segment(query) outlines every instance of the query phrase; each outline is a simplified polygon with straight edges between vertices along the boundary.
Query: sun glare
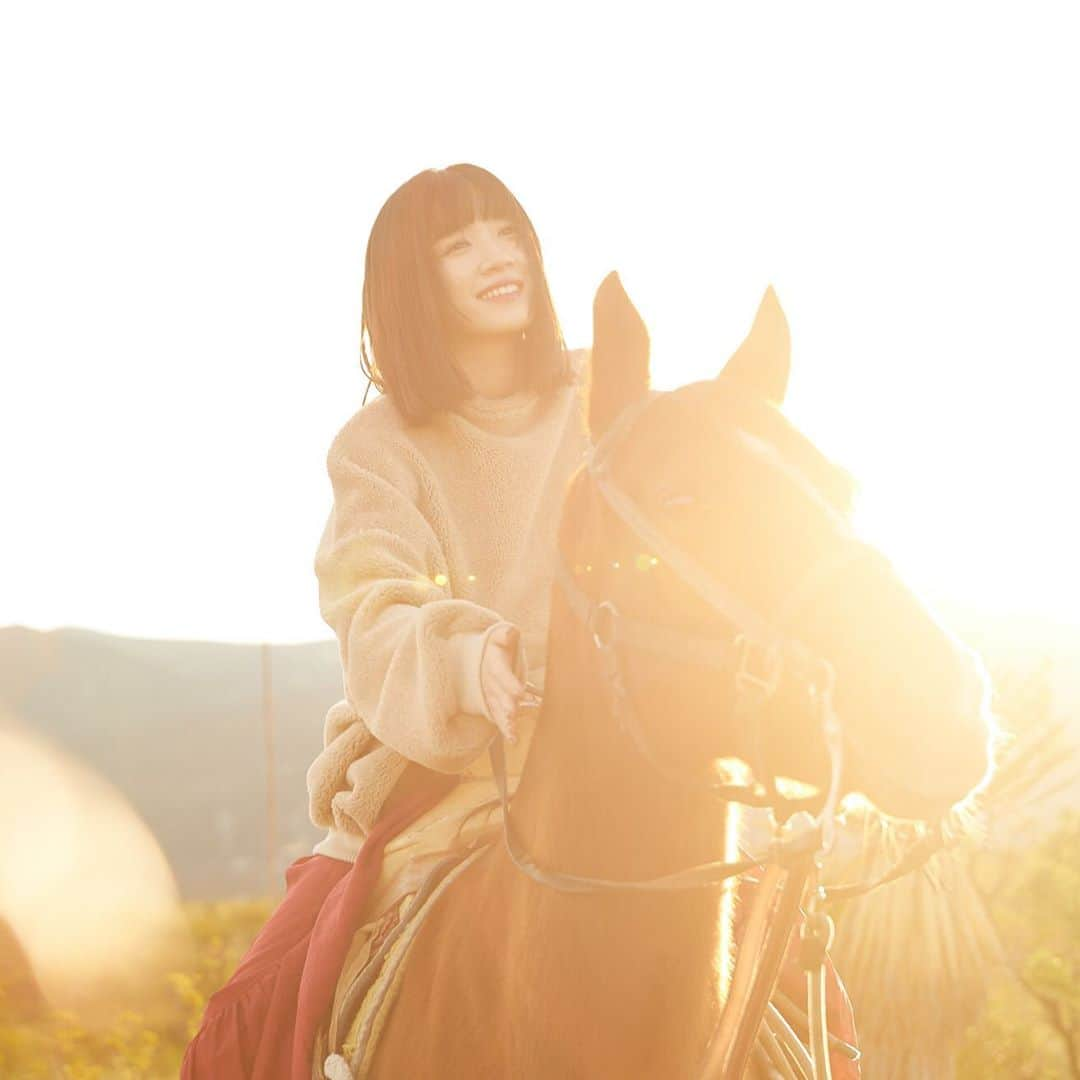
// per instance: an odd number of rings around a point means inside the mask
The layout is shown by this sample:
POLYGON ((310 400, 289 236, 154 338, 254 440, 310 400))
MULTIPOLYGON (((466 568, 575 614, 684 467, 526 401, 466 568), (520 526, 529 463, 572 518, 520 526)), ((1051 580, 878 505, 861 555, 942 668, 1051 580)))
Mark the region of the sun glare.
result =
MULTIPOLYGON (((1065 461, 1080 460, 1080 440, 1068 396, 1054 401, 1009 376, 1010 349, 944 360, 933 346, 886 346, 865 358, 853 353, 847 336, 834 334, 828 303, 816 310, 813 293, 801 296, 798 285, 778 292, 792 331, 792 370, 784 411, 826 454, 855 474, 859 486, 853 521, 860 534, 885 552, 915 589, 976 613, 999 615, 1022 613, 1073 626, 1080 620, 1080 577, 1072 570, 1080 537, 1077 511, 1062 489, 1065 461)), ((621 274, 649 326, 653 347, 653 383, 662 390, 715 375, 747 331, 765 284, 735 283, 718 320, 704 293, 681 293, 662 283, 644 259, 621 274)), ((927 338, 945 334, 926 314, 927 338)), ((872 334, 869 318, 865 330, 846 333, 857 338, 872 334)), ((670 254, 652 253, 655 264, 670 261, 670 254)), ((689 276, 701 280, 709 272, 704 261, 698 273, 689 276)))
POLYGON ((188 942, 173 874, 153 835, 125 801, 101 779, 48 744, 0 717, 0 752, 4 781, 0 788, 0 914, 12 928, 45 995, 52 1004, 91 1018, 103 1001, 145 1006, 148 988, 158 988, 163 971, 181 968, 188 942))

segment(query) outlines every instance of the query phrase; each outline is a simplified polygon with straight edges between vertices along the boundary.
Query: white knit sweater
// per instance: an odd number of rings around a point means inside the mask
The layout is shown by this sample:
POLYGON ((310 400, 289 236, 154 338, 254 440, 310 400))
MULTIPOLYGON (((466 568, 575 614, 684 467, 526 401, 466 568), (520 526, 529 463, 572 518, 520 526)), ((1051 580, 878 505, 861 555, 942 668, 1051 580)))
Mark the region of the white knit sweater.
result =
MULTIPOLYGON (((308 770, 309 810, 314 823, 329 830, 314 852, 352 861, 409 759, 440 772, 488 776, 485 750, 496 733, 480 688, 480 660, 490 632, 505 621, 521 630, 516 672, 543 689, 551 586, 555 570, 556 532, 566 484, 588 447, 584 407, 588 352, 570 353, 576 381, 544 397, 526 390, 501 399, 472 398, 421 427, 407 428, 389 396, 378 397, 352 417, 333 440, 327 459, 334 503, 315 556, 321 614, 338 637, 345 697, 327 712, 323 750, 308 770)), ((532 729, 507 754, 511 779, 520 774, 532 729)))

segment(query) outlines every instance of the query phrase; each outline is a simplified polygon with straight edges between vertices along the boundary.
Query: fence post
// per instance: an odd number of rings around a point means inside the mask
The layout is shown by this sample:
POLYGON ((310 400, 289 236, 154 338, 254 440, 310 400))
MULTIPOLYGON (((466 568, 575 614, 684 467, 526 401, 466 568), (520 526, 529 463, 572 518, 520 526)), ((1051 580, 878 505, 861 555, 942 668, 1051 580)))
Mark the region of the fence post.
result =
POLYGON ((266 865, 267 891, 270 896, 277 892, 276 856, 277 846, 277 812, 272 681, 270 643, 263 642, 261 646, 262 710, 265 758, 266 788, 266 865))

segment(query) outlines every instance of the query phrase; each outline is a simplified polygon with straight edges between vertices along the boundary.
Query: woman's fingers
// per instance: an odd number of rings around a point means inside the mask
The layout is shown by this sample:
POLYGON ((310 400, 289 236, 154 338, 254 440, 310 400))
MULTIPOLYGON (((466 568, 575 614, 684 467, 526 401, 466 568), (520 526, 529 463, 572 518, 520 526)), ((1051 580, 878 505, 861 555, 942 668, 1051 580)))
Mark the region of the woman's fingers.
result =
POLYGON ((492 715, 497 727, 505 738, 512 743, 516 743, 518 736, 516 721, 516 706, 513 700, 506 695, 500 693, 494 695, 495 699, 491 704, 492 715))
POLYGON ((521 680, 516 673, 515 666, 520 635, 516 627, 504 624, 492 631, 488 647, 484 653, 481 666, 481 682, 490 717, 501 734, 510 742, 517 743, 519 735, 519 714, 523 711, 540 707, 540 696, 530 684, 521 680))
POLYGON ((508 740, 516 743, 518 734, 517 713, 526 695, 524 686, 515 679, 512 686, 505 683, 491 689, 488 700, 496 725, 508 740))
POLYGON ((492 680, 498 689, 511 696, 517 697, 524 693, 524 683, 508 667, 496 668, 492 672, 492 680))
POLYGON ((492 719, 502 734, 511 742, 516 742, 518 735, 516 717, 519 707, 527 696, 527 688, 515 673, 513 666, 520 632, 514 626, 505 625, 492 632, 482 667, 482 680, 484 693, 492 719))

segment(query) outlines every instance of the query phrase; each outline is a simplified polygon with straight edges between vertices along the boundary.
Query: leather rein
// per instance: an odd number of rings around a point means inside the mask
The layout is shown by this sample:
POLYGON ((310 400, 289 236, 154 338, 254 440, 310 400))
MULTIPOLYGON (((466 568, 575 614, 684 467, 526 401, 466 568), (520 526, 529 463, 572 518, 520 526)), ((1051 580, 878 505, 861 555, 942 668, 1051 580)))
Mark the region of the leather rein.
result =
MULTIPOLYGON (((750 760, 754 781, 751 785, 727 784, 714 775, 691 778, 659 759, 645 734, 623 676, 619 652, 624 646, 710 667, 735 679, 735 720, 753 717, 774 695, 784 673, 802 683, 819 717, 831 771, 823 803, 810 828, 775 839, 762 856, 704 863, 650 879, 616 880, 564 873, 539 866, 524 846, 512 822, 502 739, 496 738, 488 749, 502 809, 506 847, 514 865, 538 883, 567 893, 648 892, 714 887, 753 870, 764 870, 738 955, 727 1004, 706 1053, 702 1077, 730 1080, 743 1076, 805 894, 809 894, 799 950, 808 981, 810 1048, 802 1074, 817 1080, 830 1080, 829 1047, 857 1057, 858 1051, 828 1034, 824 1006, 825 954, 834 930, 824 905, 868 891, 916 867, 945 843, 944 833, 938 829, 877 880, 825 889, 819 881, 823 857, 832 848, 843 761, 843 736, 833 705, 835 668, 782 629, 809 599, 853 561, 882 556, 845 529, 839 553, 816 564, 787 600, 779 618, 767 621, 708 573, 689 553, 664 536, 612 477, 610 462, 613 451, 662 391, 653 391, 627 408, 586 455, 586 467, 594 485, 619 519, 736 631, 727 637, 704 637, 625 617, 611 599, 596 600, 582 589, 560 555, 555 577, 572 611, 591 636, 616 723, 654 770, 673 784, 706 789, 719 799, 772 809, 781 823, 797 811, 819 803, 821 796, 792 800, 777 793, 775 777, 762 760, 750 760)), ((779 463, 819 503, 822 497, 796 470, 779 463)), ((725 434, 738 437, 742 429, 727 425, 725 434)))

